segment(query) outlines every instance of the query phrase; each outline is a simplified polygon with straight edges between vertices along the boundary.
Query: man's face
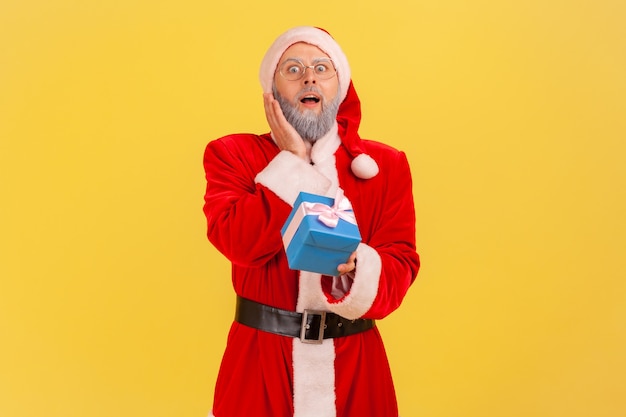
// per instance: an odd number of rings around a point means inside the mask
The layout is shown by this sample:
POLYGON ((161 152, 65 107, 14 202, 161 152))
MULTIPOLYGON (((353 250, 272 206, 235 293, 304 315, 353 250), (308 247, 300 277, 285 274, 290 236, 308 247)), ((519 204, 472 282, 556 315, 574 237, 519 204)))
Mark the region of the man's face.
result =
POLYGON ((293 45, 286 49, 279 62, 274 78, 274 83, 276 91, 286 100, 294 105, 300 113, 311 113, 319 115, 324 107, 334 100, 338 93, 338 77, 335 75, 328 79, 320 79, 314 72, 312 68, 305 69, 304 76, 298 80, 292 81, 288 80, 280 74, 279 69, 288 61, 292 62, 299 61, 306 66, 314 65, 319 62, 327 62, 331 58, 317 47, 309 44, 300 42, 293 45))

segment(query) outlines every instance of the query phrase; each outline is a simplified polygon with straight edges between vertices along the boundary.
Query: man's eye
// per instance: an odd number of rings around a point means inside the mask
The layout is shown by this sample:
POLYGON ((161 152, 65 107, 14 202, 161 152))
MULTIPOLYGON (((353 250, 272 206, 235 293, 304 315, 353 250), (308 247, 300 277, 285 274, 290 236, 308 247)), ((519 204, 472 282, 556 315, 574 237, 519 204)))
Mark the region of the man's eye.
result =
POLYGON ((300 68, 299 67, 294 65, 287 68, 287 72, 292 74, 296 74, 300 72, 300 68))
POLYGON ((328 65, 324 64, 317 64, 315 67, 315 71, 318 73, 322 73, 328 71, 329 69, 328 65))

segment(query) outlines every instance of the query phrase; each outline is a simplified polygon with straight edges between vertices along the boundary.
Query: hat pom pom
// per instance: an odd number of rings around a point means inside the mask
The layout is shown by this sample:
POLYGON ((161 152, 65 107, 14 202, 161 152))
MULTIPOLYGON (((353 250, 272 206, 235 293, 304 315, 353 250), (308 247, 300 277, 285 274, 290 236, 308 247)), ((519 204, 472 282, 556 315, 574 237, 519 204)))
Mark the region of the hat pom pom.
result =
POLYGON ((362 179, 368 179, 372 178, 378 174, 379 168, 376 162, 369 155, 365 154, 360 154, 355 158, 354 158, 351 164, 351 169, 354 174, 358 177, 362 179))

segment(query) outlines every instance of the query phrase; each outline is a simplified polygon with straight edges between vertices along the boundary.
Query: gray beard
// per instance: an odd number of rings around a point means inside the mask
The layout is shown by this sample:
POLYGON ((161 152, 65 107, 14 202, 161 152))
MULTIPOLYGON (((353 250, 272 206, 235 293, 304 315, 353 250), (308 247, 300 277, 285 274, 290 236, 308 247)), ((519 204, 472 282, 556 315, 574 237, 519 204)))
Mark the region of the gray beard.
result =
MULTIPOLYGON (((273 86, 273 93, 281 108, 286 119, 300 135, 303 139, 312 143, 322 137, 330 131, 336 120, 339 104, 339 94, 330 102, 322 101, 322 110, 318 116, 312 110, 299 111, 296 103, 292 103, 288 100, 279 94, 275 86, 273 86)), ((315 87, 309 87, 302 90, 295 99, 297 100, 306 93, 311 92, 315 92, 321 95, 321 91, 315 87)))

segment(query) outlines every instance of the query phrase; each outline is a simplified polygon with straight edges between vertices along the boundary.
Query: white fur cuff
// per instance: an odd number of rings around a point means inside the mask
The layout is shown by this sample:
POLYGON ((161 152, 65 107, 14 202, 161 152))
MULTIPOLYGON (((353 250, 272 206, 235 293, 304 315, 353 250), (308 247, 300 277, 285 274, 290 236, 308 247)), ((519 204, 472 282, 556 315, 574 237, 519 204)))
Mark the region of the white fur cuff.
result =
POLYGON ((281 151, 267 166, 267 167, 256 176, 255 182, 263 185, 270 189, 280 198, 287 203, 292 206, 301 191, 320 195, 324 195, 331 185, 331 181, 321 174, 307 162, 288 151, 281 151))
POLYGON ((371 307, 377 295, 380 278, 382 270, 382 262, 380 256, 376 250, 362 242, 358 247, 356 257, 358 266, 356 270, 354 280, 348 294, 341 300, 336 303, 331 303, 327 302, 327 308, 331 311, 339 315, 348 319, 356 319, 362 317, 371 307))

